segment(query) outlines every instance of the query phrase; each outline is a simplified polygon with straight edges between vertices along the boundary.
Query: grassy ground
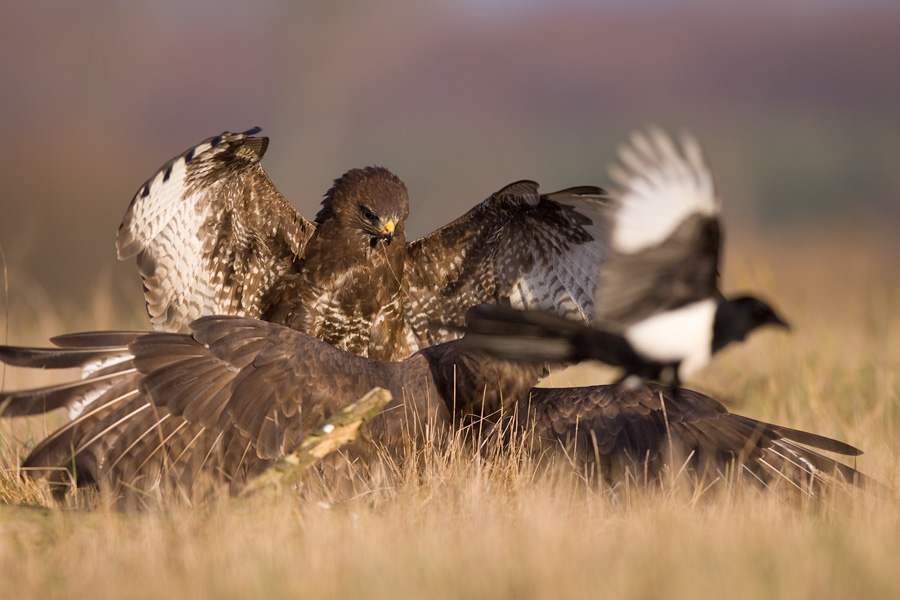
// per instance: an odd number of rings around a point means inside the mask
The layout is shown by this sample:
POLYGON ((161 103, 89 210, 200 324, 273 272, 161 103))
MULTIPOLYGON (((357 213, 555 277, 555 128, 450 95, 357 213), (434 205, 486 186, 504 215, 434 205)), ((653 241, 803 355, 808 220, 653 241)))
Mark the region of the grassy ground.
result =
MULTIPOLYGON (((877 498, 863 494, 830 498, 818 506, 792 506, 775 496, 747 490, 694 502, 672 489, 612 493, 582 485, 556 473, 540 474, 525 460, 488 461, 452 450, 448 455, 427 455, 422 473, 407 472, 389 487, 373 480, 369 492, 349 501, 331 502, 327 490, 310 490, 273 501, 221 502, 202 510, 139 514, 63 512, 0 505, 0 596, 6 598, 147 597, 238 598, 256 597, 479 598, 586 597, 689 598, 717 595, 730 598, 899 598, 900 497, 896 491, 877 498)), ((866 450, 854 465, 896 490, 900 445, 900 280, 896 246, 846 237, 838 230, 799 237, 730 241, 725 284, 727 290, 755 289, 773 301, 795 326, 791 336, 769 331, 720 356, 693 386, 722 399, 734 412, 839 438, 866 450)), ((0 499, 14 503, 45 503, 42 490, 18 482, 14 470, 19 456, 62 418, 0 423, 0 499)), ((26 331, 10 329, 13 343, 35 342, 61 330, 119 325, 133 318, 94 308, 73 326, 66 317, 48 319, 26 331)), ((14 388, 47 381, 47 375, 7 372, 5 386, 14 388)), ((598 371, 586 368, 554 377, 554 384, 591 382, 598 371)))

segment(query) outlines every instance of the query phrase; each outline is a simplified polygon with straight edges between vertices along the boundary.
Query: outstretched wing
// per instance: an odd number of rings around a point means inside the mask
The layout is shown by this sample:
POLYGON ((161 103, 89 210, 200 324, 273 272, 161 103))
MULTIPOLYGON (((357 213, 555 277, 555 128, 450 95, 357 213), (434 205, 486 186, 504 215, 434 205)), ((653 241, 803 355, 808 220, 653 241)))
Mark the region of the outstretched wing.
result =
POLYGON ((737 475, 770 487, 780 482, 801 493, 813 493, 825 482, 837 480, 864 486, 871 484, 867 478, 854 469, 820 453, 824 451, 851 456, 860 455, 861 451, 843 442, 729 413, 719 402, 698 392, 682 388, 676 392, 664 387, 652 385, 632 390, 613 385, 578 388, 534 389, 529 409, 533 419, 526 421, 538 443, 566 446, 566 455, 586 465, 599 459, 598 473, 611 482, 655 480, 664 474, 673 478, 682 470, 691 474, 694 484, 704 488, 718 480, 729 481, 737 475))
POLYGON ((505 187, 455 221, 421 239, 410 242, 406 270, 408 293, 405 299, 406 316, 420 348, 459 337, 458 328, 465 324, 465 312, 473 305, 486 302, 508 304, 516 307, 545 309, 581 322, 591 322, 601 265, 606 257, 608 201, 602 189, 590 186, 572 188, 549 194, 540 194, 534 181, 520 181, 505 187))
POLYGON ((204 141, 165 164, 137 191, 120 225, 117 240, 118 257, 123 260, 135 255, 144 284, 148 311, 154 328, 169 331, 186 331, 190 322, 204 315, 223 314, 259 317, 261 297, 272 284, 287 272, 295 258, 301 256, 314 227, 293 208, 274 186, 260 164, 269 138, 252 136, 259 128, 237 134, 227 132, 204 141))
POLYGON ((619 188, 612 193, 613 215, 608 257, 596 298, 596 318, 605 327, 624 327, 656 313, 675 308, 715 294, 717 290, 720 243, 719 202, 712 177, 696 141, 686 135, 679 146, 661 130, 633 133, 630 142, 619 150, 620 164, 610 167, 610 175, 619 188))
POLYGON ((165 406, 171 413, 210 429, 223 430, 232 424, 255 445, 256 452, 262 458, 276 458, 325 418, 380 384, 387 387, 371 361, 340 350, 324 342, 282 326, 253 319, 216 316, 203 318, 191 324, 192 336, 147 335, 137 339, 131 346, 134 367, 144 375, 140 387, 155 404, 165 406))
POLYGON ((522 439, 539 456, 564 444, 566 456, 594 469, 612 482, 634 477, 638 482, 684 469, 705 486, 713 479, 728 479, 733 467, 766 485, 783 479, 805 492, 830 476, 864 485, 869 481, 853 469, 821 454, 818 450, 856 456, 861 451, 841 442, 727 413, 723 405, 697 392, 652 386, 631 390, 615 386, 532 390, 530 399, 525 391, 541 369, 490 359, 465 351, 458 342, 432 347, 403 363, 379 363, 341 351, 325 343, 281 326, 242 317, 206 317, 191 325, 194 334, 106 332, 57 338, 60 348, 53 350, 0 347, 0 360, 21 366, 57 368, 82 367, 86 377, 65 387, 0 393, 0 414, 34 414, 60 406, 80 405, 78 416, 35 447, 22 468, 66 487, 66 473, 74 472, 81 481, 104 482, 142 494, 153 490, 192 491, 199 476, 222 477, 227 484, 259 471, 328 416, 378 384, 392 390, 396 411, 382 417, 381 429, 372 429, 374 440, 384 448, 392 421, 399 422, 399 431, 412 436, 409 424, 434 425, 421 409, 452 397, 460 415, 492 413, 504 404, 520 420, 522 439))
POLYGON ((294 445, 330 415, 357 399, 376 385, 389 385, 390 375, 375 362, 341 351, 316 339, 278 325, 240 317, 217 316, 200 319, 191 325, 192 334, 108 332, 81 334, 54 339, 60 349, 0 347, 0 361, 21 366, 49 368, 81 367, 85 377, 71 383, 40 389, 0 393, 0 416, 37 414, 67 406, 74 419, 50 435, 34 449, 22 467, 61 484, 67 483, 60 473, 76 468, 81 480, 119 482, 145 490, 163 479, 169 484, 188 485, 200 474, 224 473, 229 481, 248 470, 256 471, 294 445))

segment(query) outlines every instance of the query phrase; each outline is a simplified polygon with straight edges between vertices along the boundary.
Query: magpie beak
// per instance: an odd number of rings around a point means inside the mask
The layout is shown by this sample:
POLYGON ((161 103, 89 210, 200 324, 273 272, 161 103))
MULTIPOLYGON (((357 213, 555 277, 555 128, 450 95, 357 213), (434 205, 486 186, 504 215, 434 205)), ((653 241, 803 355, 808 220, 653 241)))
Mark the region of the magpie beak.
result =
POLYGON ((789 332, 791 331, 791 326, 779 316, 773 312, 772 318, 770 324, 780 327, 784 329, 789 332))

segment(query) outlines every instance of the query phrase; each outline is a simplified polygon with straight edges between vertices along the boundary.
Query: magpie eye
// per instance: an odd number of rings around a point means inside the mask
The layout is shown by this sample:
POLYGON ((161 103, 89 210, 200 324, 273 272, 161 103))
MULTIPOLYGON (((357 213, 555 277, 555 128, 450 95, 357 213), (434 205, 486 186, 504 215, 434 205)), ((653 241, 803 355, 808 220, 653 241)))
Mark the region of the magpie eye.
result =
POLYGON ((374 213, 366 207, 362 206, 361 209, 363 218, 369 221, 375 221, 376 217, 374 213))

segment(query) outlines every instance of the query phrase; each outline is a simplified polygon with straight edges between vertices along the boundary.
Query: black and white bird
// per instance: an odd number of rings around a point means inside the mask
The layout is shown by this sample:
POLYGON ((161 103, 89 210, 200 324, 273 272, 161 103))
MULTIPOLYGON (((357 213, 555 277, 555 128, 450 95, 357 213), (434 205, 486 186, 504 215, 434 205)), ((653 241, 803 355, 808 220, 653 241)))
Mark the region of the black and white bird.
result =
POLYGON ((767 303, 750 295, 725 299, 718 286, 721 240, 720 199, 697 141, 686 134, 678 145, 658 128, 632 134, 630 142, 619 150, 619 163, 610 167, 610 175, 618 188, 612 192, 612 225, 607 258, 602 269, 594 303, 595 317, 592 327, 536 311, 518 311, 506 307, 483 305, 470 312, 468 344, 509 358, 574 361, 596 359, 625 369, 624 381, 630 374, 676 387, 709 362, 713 354, 733 341, 742 341, 752 330, 767 324, 788 328, 787 324, 767 303))

